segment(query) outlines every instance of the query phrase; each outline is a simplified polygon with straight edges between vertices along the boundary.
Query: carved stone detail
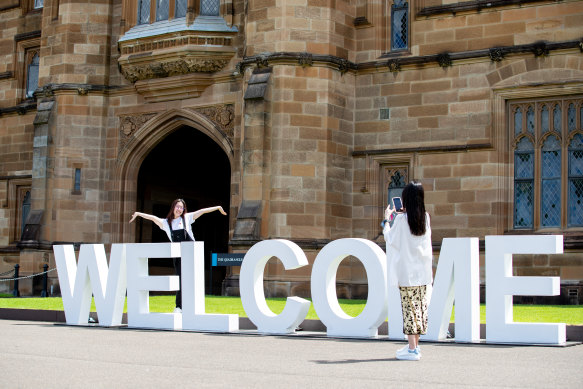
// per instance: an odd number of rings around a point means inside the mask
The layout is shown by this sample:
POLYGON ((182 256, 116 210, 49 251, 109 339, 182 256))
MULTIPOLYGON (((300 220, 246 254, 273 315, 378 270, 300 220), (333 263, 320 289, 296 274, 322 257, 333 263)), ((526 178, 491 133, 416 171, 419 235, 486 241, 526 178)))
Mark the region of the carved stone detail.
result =
POLYGON ((224 105, 221 105, 197 108, 190 109, 205 116, 218 125, 229 138, 233 138, 234 134, 234 117, 235 117, 233 104, 228 104, 224 105))
POLYGON ((45 85, 41 88, 43 89, 37 94, 37 97, 43 97, 48 98, 54 96, 54 94, 51 85, 45 85))
POLYGON ((346 73, 350 68, 350 63, 349 61, 345 59, 341 59, 340 62, 339 66, 338 64, 338 69, 342 75, 346 73))
POLYGON ((388 61, 387 65, 390 71, 394 73, 398 72, 401 70, 401 66, 400 62, 396 59, 393 59, 388 61))
POLYGON ((449 53, 442 53, 437 55, 437 61, 440 67, 445 68, 451 66, 452 66, 452 61, 450 56, 449 53))
POLYGON ((165 37, 161 39, 156 39, 148 41, 138 40, 130 42, 122 42, 120 49, 121 54, 124 55, 148 52, 160 49, 165 49, 189 45, 212 46, 232 46, 232 38, 229 36, 214 36, 192 35, 182 35, 175 37, 165 37))
POLYGON ((244 67, 243 62, 238 62, 235 67, 235 69, 236 75, 240 75, 243 74, 245 68, 244 67))
POLYGON ((298 59, 298 61, 299 65, 303 67, 312 66, 313 64, 313 59, 312 54, 304 52, 305 53, 301 53, 298 59))
POLYGON ((265 68, 269 66, 268 60, 267 57, 261 55, 256 57, 256 66, 259 68, 265 68))
POLYGON ((503 50, 499 48, 492 48, 490 49, 489 50, 489 56, 491 60, 491 61, 498 62, 502 61, 504 58, 505 54, 503 50))
MULTIPOLYGON (((197 108, 189 108, 189 110, 203 115, 216 124, 229 138, 233 138, 234 134, 234 122, 235 112, 233 103, 232 104, 219 105, 197 108)), ((120 116, 119 143, 118 154, 122 151, 131 140, 136 132, 158 113, 145 113, 134 115, 124 115, 120 116)))
POLYGON ((545 42, 537 42, 532 46, 532 51, 535 56, 535 57, 548 56, 549 52, 549 50, 545 42))
POLYGON ((140 129, 143 125, 156 115, 156 113, 144 113, 146 114, 130 115, 124 116, 120 116, 119 146, 118 149, 119 151, 123 150, 132 137, 135 132, 140 129))
POLYGON ((191 73, 210 73, 218 71, 224 68, 228 63, 229 59, 199 59, 190 58, 173 61, 165 62, 155 62, 140 64, 122 66, 122 75, 132 83, 140 80, 161 78, 191 73))

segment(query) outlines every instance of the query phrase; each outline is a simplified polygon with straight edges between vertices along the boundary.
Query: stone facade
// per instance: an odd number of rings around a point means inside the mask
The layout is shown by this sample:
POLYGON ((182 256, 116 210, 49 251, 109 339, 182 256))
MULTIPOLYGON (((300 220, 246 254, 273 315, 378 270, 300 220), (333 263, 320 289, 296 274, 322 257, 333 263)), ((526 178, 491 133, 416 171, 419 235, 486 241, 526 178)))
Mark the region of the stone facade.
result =
MULTIPOLYGON (((38 274, 46 263, 55 268, 51 248, 56 243, 148 242, 165 239, 148 222, 127 223, 135 209, 164 216, 172 199, 184 196, 192 209, 219 204, 228 209, 229 219, 207 214, 194 224, 197 239, 204 240, 208 252, 243 252, 262 239, 284 238, 300 244, 311 264, 324 244, 343 237, 369 238, 384 246, 380 225, 387 198, 411 179, 422 181, 432 222, 435 265, 443 237, 483 237, 491 234, 562 233, 565 237, 564 256, 516 256, 513 274, 561 276, 563 302, 581 302, 583 293, 583 225, 571 222, 572 213, 582 208, 570 205, 568 159, 569 148, 583 132, 583 1, 477 1, 415 0, 410 2, 365 0, 255 0, 187 1, 185 15, 172 16, 182 0, 170 0, 170 16, 156 22, 155 0, 145 20, 136 0, 44 0, 43 7, 35 9, 33 0, 9 0, 0 7, 0 274, 19 264, 21 275, 38 274), (562 146, 559 223, 549 227, 542 222, 541 177, 533 178, 533 227, 517 228, 514 165, 518 135, 511 104, 544 105, 546 101, 574 111, 551 131, 562 146), (407 11, 401 25, 392 20, 392 7, 404 4, 407 11), (28 81, 37 68, 39 80, 32 95, 28 81), (394 42, 397 26, 407 42, 398 47, 394 42), (203 4, 217 5, 216 13, 203 11, 203 4)), ((267 296, 309 295, 309 269, 287 271, 273 258, 264 270, 267 296)), ((345 258, 338 269, 337 282, 339 297, 367 298, 366 273, 356 258, 345 258)), ((207 292, 238 294, 238 268, 207 269, 207 292)), ((39 293, 40 283, 38 277, 21 281, 22 294, 39 293)), ((547 135, 524 132, 537 146, 537 162, 547 135)), ((165 272, 162 262, 152 264, 152 272, 165 272)), ((54 271, 48 282, 59 290, 54 271)), ((6 282, 0 290, 11 291, 6 282)))

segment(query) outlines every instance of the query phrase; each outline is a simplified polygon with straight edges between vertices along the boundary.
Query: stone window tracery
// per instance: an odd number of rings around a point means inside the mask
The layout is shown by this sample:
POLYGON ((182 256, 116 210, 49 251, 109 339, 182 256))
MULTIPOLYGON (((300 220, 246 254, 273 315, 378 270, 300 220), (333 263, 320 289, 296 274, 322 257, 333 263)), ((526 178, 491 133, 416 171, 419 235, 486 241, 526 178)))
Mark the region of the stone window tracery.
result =
POLYGON ((513 159, 514 192, 513 199, 513 228, 534 230, 550 228, 561 229, 576 227, 583 227, 583 132, 582 128, 583 100, 582 96, 553 99, 541 99, 509 103, 509 121, 513 159))

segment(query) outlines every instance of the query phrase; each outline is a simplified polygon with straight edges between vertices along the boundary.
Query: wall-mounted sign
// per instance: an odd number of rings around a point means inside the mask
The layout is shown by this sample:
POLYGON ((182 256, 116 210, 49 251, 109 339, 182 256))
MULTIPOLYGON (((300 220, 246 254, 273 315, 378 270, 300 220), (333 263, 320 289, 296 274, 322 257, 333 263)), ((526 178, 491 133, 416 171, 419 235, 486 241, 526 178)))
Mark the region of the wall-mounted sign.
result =
POLYGON ((245 255, 244 253, 212 253, 212 266, 241 266, 245 255))

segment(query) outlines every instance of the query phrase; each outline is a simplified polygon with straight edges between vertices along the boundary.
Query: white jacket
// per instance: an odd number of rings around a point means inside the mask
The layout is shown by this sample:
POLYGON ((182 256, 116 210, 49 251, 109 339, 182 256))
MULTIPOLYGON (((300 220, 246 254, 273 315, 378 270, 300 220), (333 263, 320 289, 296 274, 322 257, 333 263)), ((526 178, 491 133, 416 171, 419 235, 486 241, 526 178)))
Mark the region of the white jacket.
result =
POLYGON ((431 285, 433 277, 432 268, 432 255, 431 232, 429 215, 426 213, 426 231, 424 235, 420 236, 416 236, 411 233, 407 220, 407 214, 397 214, 392 227, 386 222, 383 231, 386 243, 386 248, 388 264, 389 284, 393 286, 410 286, 431 285))

